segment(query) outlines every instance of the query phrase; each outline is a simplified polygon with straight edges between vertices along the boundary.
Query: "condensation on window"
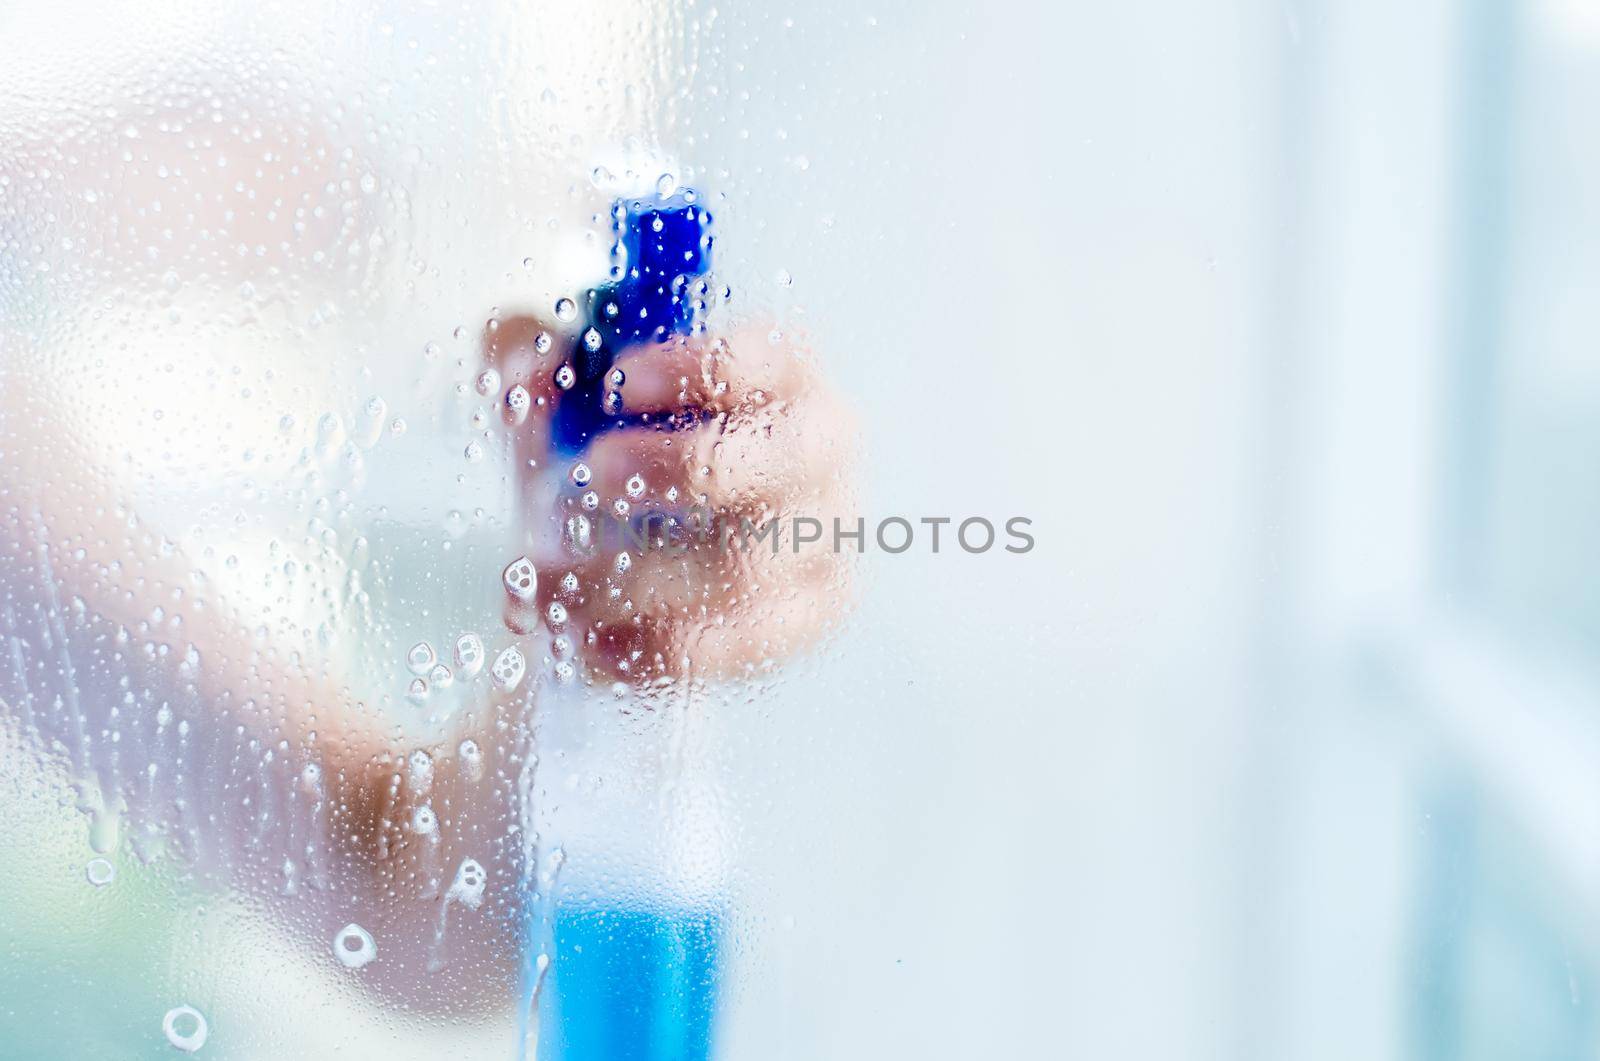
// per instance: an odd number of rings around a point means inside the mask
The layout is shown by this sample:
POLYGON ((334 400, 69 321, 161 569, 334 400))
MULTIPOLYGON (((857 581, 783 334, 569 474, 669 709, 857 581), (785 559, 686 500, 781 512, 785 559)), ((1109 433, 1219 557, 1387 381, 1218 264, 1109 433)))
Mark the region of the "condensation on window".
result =
POLYGON ((718 533, 800 514, 827 520, 854 498, 857 437, 848 404, 797 326, 789 284, 738 245, 761 221, 747 203, 761 176, 705 145, 748 135, 712 125, 730 73, 715 9, 614 0, 540 8, 349 5, 337 12, 172 3, 110 15, 72 2, 2 15, 0 210, 0 734, 10 847, 40 853, 0 867, 12 1008, 23 1055, 281 1057, 383 1049, 386 1056, 599 1056, 606 1043, 669 1040, 669 1056, 707 1056, 743 960, 768 926, 739 896, 765 886, 747 855, 777 772, 747 758, 752 705, 825 648, 855 600, 853 562, 839 552, 728 548, 718 533))

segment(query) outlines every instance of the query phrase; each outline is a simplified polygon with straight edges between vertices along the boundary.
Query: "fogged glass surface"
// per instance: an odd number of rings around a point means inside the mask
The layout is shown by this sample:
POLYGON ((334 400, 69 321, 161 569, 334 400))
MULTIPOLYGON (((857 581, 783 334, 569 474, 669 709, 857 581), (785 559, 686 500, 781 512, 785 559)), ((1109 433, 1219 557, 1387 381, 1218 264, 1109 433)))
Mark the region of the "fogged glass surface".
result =
POLYGON ((1600 24, 1584 2, 1024 5, 639 2, 282 6, 162 3, 108 10, 74 2, 0 5, 0 938, 0 1054, 25 1058, 891 1058, 1041 1057, 1592 1058, 1600 875, 1596 623, 1592 137, 1600 24), (742 552, 651 548, 649 515, 688 527, 702 511, 719 524, 815 517, 821 544, 742 552), (980 516, 998 531, 986 549, 960 536, 980 516))
MULTIPOLYGON (((623 3, 544 9, 351 6, 335 11, 170 5, 109 15, 84 7, 5 11, 3 231, 5 533, 3 566, 5 829, 6 1032, 26 1056, 441 1056, 589 1056, 629 1006, 656 1007, 650 1021, 606 1035, 661 1038, 670 1057, 734 1038, 789 901, 771 860, 807 792, 841 780, 829 764, 781 755, 782 732, 818 734, 834 721, 773 722, 789 685, 817 668, 854 595, 845 560, 756 556, 737 568, 571 546, 573 521, 696 497, 729 507, 816 512, 854 489, 855 422, 789 330, 796 307, 764 260, 763 218, 749 191, 769 166, 799 171, 769 110, 718 102, 745 93, 736 61, 704 62, 741 46, 710 13, 623 3), (715 215, 727 251, 692 291, 696 344, 728 343, 714 392, 681 402, 716 425, 633 422, 578 454, 555 452, 555 407, 618 261, 615 202, 672 195, 715 215), (761 123, 762 150, 737 152, 751 122, 761 123)), ((664 343, 626 364, 632 388, 666 385, 688 346, 664 343)), ((638 416, 673 414, 671 391, 638 416)))
MULTIPOLYGON (((794 1036, 795 992, 832 995, 838 966, 889 979, 899 963, 889 940, 851 939, 877 872, 835 889, 853 866, 872 866, 899 760, 881 745, 915 709, 897 691, 920 672, 885 640, 840 648, 868 585, 847 554, 674 560, 587 541, 603 517, 699 500, 728 516, 859 512, 861 389, 896 376, 865 331, 835 353, 814 301, 863 287, 829 262, 887 238, 848 187, 878 118, 857 114, 851 84, 807 86, 802 69, 826 56, 869 62, 873 20, 841 8, 800 27, 790 15, 620 3, 540 9, 351 6, 329 12, 169 5, 113 15, 79 6, 4 12, 3 133, 5 553, 3 575, 6 837, 4 907, 6 1030, 26 1056, 487 1056, 736 1056, 822 1049, 851 1025, 794 1036), (639 196, 715 214, 715 268, 667 277, 686 335, 620 352, 613 397, 633 419, 574 453, 559 418, 594 325, 620 337, 622 215, 639 196)), ((910 158, 870 162, 871 187, 913 178, 910 158)))

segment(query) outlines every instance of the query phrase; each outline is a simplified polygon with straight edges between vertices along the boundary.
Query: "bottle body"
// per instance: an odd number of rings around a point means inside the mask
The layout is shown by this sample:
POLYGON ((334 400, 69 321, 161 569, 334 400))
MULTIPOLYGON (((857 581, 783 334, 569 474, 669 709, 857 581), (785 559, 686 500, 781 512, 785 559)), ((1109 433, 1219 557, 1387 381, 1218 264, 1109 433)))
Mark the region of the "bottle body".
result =
POLYGON ((530 1008, 537 1024, 537 1061, 703 1061, 713 1055, 728 940, 730 858, 721 787, 717 782, 707 720, 681 701, 631 712, 574 696, 558 697, 536 730, 539 782, 533 795, 538 847, 531 903, 530 1008))

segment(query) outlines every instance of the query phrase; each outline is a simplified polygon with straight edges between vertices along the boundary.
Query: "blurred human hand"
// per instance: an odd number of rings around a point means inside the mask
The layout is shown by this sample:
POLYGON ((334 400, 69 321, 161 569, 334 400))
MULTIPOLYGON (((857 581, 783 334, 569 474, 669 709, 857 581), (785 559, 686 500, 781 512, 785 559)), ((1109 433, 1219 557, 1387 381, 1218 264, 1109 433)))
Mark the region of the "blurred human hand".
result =
MULTIPOLYGON (((571 344, 534 317, 499 320, 485 335, 485 355, 508 389, 519 384, 529 392, 529 416, 514 426, 522 501, 531 524, 586 518, 593 529, 603 520, 640 520, 652 513, 680 521, 708 518, 714 533, 678 536, 675 547, 638 548, 597 531, 586 549, 567 536, 560 555, 541 557, 537 614, 592 672, 642 682, 664 677, 725 676, 757 670, 786 658, 818 640, 847 609, 852 596, 851 543, 836 551, 832 533, 836 516, 851 530, 860 437, 856 421, 804 346, 767 329, 746 328, 718 338, 680 338, 626 348, 615 360, 625 379, 617 389, 628 422, 597 434, 582 454, 568 461, 551 450, 550 418, 563 393, 553 380, 571 344), (795 517, 815 518, 824 530, 820 541, 797 547, 790 535, 795 517), (781 540, 741 541, 741 520, 759 529, 776 519, 781 540), (579 463, 588 469, 580 486, 571 473, 579 463), (561 473, 561 485, 552 485, 552 467, 561 473)), ((506 618, 513 628, 529 629, 536 618, 513 605, 506 618)))

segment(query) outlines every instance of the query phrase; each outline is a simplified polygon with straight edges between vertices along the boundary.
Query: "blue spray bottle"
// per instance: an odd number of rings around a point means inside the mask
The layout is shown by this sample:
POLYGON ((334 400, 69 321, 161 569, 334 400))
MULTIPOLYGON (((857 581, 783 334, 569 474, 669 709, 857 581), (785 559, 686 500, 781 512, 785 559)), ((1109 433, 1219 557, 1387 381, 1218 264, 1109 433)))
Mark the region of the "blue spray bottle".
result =
POLYGON ((617 353, 624 347, 688 334, 694 325, 694 283, 710 269, 712 243, 710 215, 698 202, 694 191, 685 189, 668 198, 623 199, 614 204, 612 214, 618 233, 621 276, 594 290, 589 307, 590 319, 582 332, 571 362, 575 377, 558 403, 553 422, 553 445, 562 456, 576 456, 599 432, 629 420, 615 409, 610 377, 617 353))
MULTIPOLYGON (((718 902, 689 898, 678 859, 660 855, 660 832, 670 829, 658 787, 653 798, 618 802, 615 785, 588 798, 570 796, 547 840, 566 844, 567 869, 562 879, 546 878, 536 934, 551 959, 530 968, 538 1020, 538 1061, 703 1061, 711 1056, 720 975, 724 917, 718 902), (580 843, 599 850, 586 871, 580 843)), ((618 200, 613 208, 621 259, 617 276, 594 291, 572 360, 573 375, 554 412, 551 443, 559 455, 576 458, 600 433, 633 421, 621 413, 615 398, 614 359, 625 348, 689 334, 694 324, 697 280, 710 269, 711 218, 689 189, 672 196, 618 200)), ((626 736, 589 712, 546 713, 545 746, 568 749, 567 762, 584 761, 583 772, 631 775, 640 764, 627 762, 626 736)))

